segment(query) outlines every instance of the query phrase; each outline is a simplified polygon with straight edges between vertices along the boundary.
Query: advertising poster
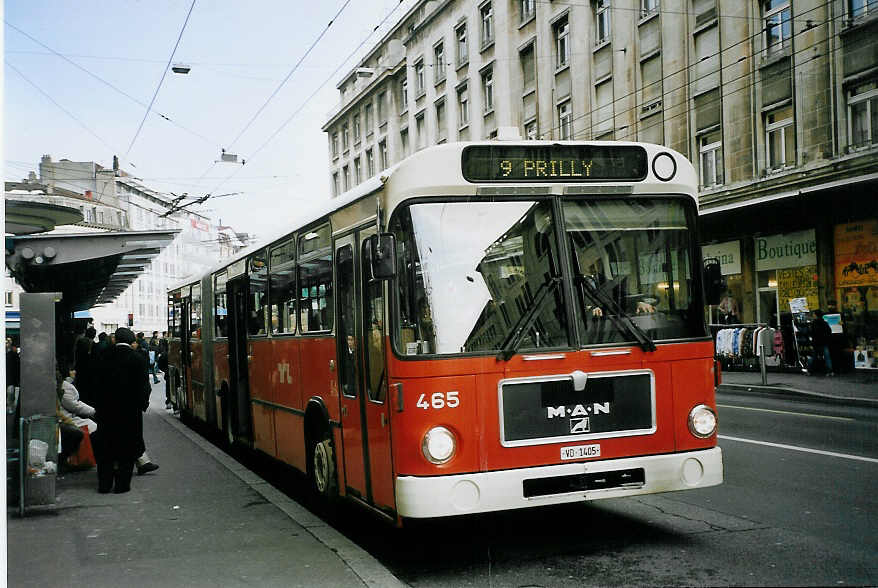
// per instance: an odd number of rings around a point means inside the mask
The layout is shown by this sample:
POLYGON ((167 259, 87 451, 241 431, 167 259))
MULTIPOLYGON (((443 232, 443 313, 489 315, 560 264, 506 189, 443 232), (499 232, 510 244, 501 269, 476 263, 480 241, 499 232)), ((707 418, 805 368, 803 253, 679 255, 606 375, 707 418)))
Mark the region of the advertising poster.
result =
POLYGON ((816 265, 777 270, 777 294, 780 301, 802 298, 806 300, 807 308, 813 310, 819 308, 817 273, 816 265))
POLYGON ((872 219, 848 224, 836 225, 834 233, 836 287, 840 289, 857 286, 869 286, 878 285, 878 220, 872 219))

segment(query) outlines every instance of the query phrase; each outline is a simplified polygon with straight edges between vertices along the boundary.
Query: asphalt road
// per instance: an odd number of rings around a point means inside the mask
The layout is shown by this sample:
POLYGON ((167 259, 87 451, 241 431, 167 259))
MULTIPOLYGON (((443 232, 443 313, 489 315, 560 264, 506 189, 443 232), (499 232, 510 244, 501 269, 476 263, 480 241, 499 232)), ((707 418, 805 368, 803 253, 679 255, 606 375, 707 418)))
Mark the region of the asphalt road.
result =
POLYGON ((333 523, 411 586, 517 586, 700 585, 878 585, 878 497, 878 410, 820 403, 781 396, 722 394, 718 396, 721 438, 725 464, 725 484, 714 488, 462 518, 422 523, 397 531, 354 507, 344 508, 333 523))

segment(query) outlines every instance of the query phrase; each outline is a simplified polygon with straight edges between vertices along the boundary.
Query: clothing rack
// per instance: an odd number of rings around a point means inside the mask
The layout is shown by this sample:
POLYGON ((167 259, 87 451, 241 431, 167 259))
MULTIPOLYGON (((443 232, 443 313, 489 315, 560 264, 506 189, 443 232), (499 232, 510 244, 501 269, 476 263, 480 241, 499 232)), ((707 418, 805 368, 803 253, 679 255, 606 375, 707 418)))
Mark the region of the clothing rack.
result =
POLYGON ((769 363, 774 367, 779 367, 783 362, 783 340, 778 341, 779 330, 769 326, 765 323, 740 323, 735 325, 717 324, 709 324, 715 348, 715 356, 723 368, 730 371, 734 369, 758 370, 762 372, 764 382, 766 368, 769 363))

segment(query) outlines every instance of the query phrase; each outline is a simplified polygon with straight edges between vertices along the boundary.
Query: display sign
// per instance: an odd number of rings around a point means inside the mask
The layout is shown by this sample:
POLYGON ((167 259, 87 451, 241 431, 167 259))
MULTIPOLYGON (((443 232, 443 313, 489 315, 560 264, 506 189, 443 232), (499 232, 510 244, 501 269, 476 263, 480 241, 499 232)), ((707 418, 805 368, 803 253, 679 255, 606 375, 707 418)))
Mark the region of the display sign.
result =
POLYGON ((707 245, 702 246, 702 259, 715 258, 719 260, 721 267, 721 274, 726 275, 741 274, 740 244, 739 240, 707 245))
POLYGON ((841 288, 853 286, 867 286, 878 285, 878 220, 873 219, 848 224, 836 225, 834 232, 834 246, 836 288, 841 288))
POLYGON ((462 155, 462 171, 465 179, 472 182, 590 182, 614 180, 619 181, 641 181, 647 176, 647 152, 643 147, 628 145, 479 145, 465 148, 462 155))
POLYGON ((777 296, 781 301, 791 299, 805 299, 809 309, 819 309, 818 286, 816 266, 805 266, 793 268, 777 270, 777 296))
POLYGON ((816 265, 816 238, 814 229, 792 233, 755 237, 754 242, 756 265, 756 271, 816 265))

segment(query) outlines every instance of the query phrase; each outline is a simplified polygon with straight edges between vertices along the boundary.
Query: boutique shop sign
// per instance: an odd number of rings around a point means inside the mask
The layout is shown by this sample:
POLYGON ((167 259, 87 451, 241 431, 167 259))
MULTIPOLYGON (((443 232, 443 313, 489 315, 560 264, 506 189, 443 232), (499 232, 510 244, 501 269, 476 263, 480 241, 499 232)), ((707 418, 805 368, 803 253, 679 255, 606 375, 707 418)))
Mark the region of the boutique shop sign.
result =
POLYGON ((768 236, 762 236, 754 238, 754 245, 757 271, 798 267, 816 265, 816 238, 814 229, 768 236))

